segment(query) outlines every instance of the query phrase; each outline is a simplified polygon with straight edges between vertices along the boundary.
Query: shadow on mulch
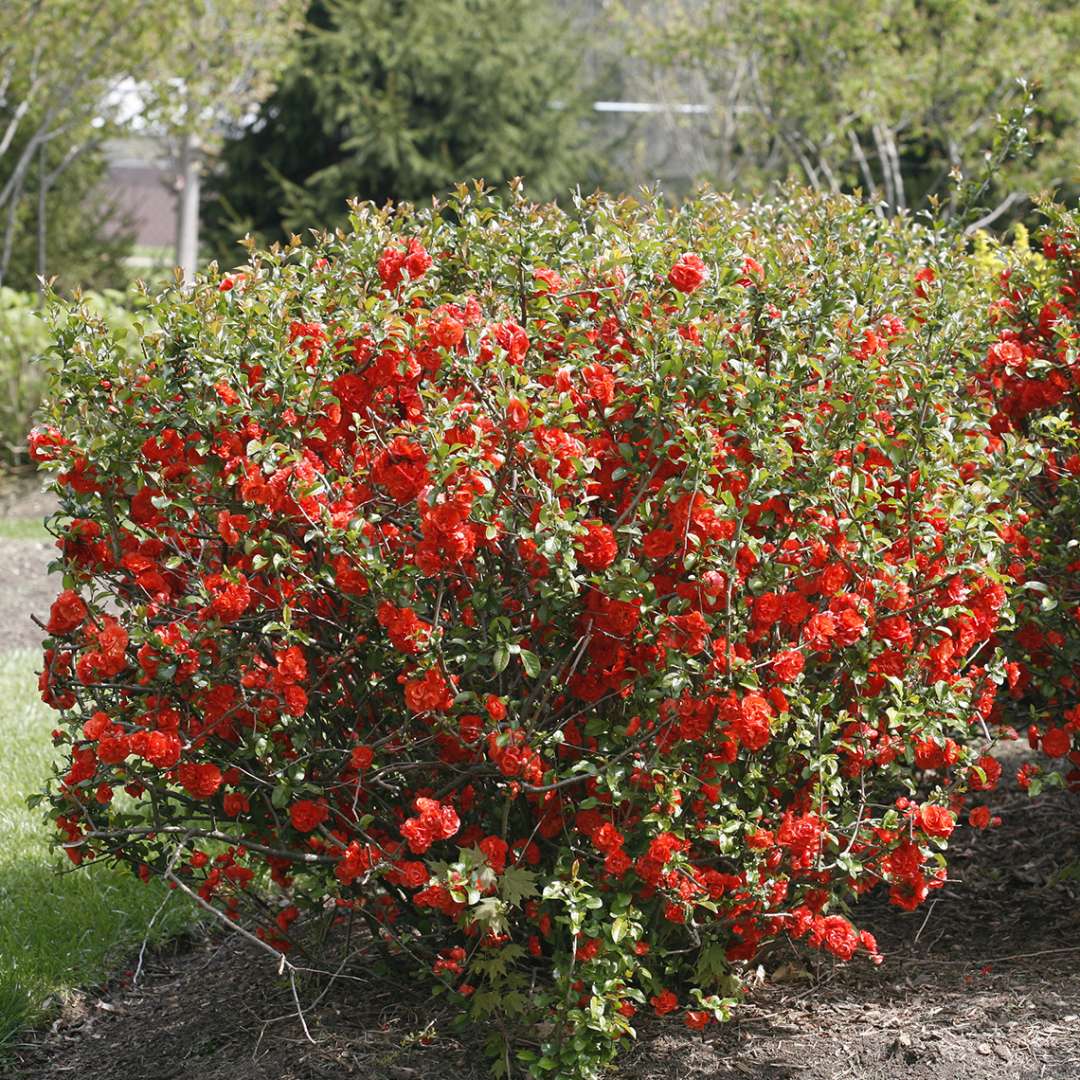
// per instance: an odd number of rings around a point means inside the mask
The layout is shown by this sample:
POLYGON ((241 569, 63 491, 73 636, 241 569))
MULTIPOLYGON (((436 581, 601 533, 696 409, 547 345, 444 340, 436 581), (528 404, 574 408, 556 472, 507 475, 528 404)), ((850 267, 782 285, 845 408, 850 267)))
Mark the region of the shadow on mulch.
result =
MULTIPOLYGON (((887 960, 879 969, 859 962, 839 967, 799 947, 774 946, 746 1003, 730 1024, 696 1035, 676 1024, 645 1019, 617 1074, 627 1080, 987 1080, 1076 1080, 1080 1075, 1080 810, 1076 797, 1057 793, 1031 801, 1021 796, 998 805, 1004 826, 957 841, 951 853, 951 880, 923 909, 908 915, 875 898, 860 905, 855 920, 876 933, 887 960)), ((310 1043, 300 1023, 288 981, 277 976, 273 963, 238 937, 209 939, 149 958, 136 988, 126 976, 103 990, 71 997, 50 1028, 25 1035, 10 1066, 12 1080, 115 1080, 315 1080, 363 1076, 391 1080, 474 1080, 487 1075, 480 1031, 460 1038, 420 989, 384 983, 360 970, 361 982, 336 982, 315 1007, 305 1004, 310 1043)), ((311 1003, 320 989, 301 989, 301 1001, 311 1003)))

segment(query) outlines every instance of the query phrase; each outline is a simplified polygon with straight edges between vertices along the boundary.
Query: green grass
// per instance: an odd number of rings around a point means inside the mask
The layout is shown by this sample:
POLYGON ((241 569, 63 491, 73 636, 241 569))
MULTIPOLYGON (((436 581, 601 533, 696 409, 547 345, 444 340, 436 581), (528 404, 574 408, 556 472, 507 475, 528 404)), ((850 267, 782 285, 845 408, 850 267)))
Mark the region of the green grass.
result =
POLYGON ((53 540, 45 528, 42 518, 11 517, 13 518, 0 518, 0 540, 53 540))
MULTIPOLYGON (((54 752, 50 740, 52 713, 39 701, 34 673, 37 651, 22 650, 0 654, 0 759, 3 763, 3 783, 0 787, 0 1046, 20 1028, 45 1017, 47 998, 70 988, 97 984, 142 944, 150 920, 166 894, 156 882, 146 886, 130 874, 114 868, 92 867, 60 876, 56 871, 71 864, 61 853, 48 850, 49 827, 40 810, 28 810, 25 799, 44 784, 54 752)), ((152 928, 151 943, 173 936, 191 924, 191 909, 178 897, 170 901, 152 928)))

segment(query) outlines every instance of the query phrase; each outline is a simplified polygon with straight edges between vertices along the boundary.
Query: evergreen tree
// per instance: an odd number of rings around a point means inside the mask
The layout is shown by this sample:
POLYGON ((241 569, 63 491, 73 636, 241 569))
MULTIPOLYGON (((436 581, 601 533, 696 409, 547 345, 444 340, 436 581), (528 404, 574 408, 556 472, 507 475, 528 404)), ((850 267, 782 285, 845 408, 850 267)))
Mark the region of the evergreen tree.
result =
POLYGON ((225 262, 236 262, 235 239, 249 230, 266 243, 307 227, 331 227, 346 218, 348 197, 417 202, 445 191, 464 178, 481 177, 495 185, 522 174, 532 196, 548 198, 595 179, 588 151, 588 99, 580 80, 580 49, 548 0, 314 0, 294 59, 253 121, 226 142, 210 186, 213 196, 207 211, 206 241, 225 262))

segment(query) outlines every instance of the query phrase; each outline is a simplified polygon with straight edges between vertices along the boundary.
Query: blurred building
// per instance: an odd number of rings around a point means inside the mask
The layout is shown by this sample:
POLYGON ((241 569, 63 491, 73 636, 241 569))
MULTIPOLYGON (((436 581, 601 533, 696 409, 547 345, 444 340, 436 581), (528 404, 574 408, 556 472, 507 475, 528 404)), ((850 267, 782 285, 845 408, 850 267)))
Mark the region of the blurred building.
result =
POLYGON ((135 260, 137 265, 155 259, 155 254, 175 246, 177 201, 175 168, 169 152, 162 140, 148 135, 130 137, 111 141, 105 148, 108 160, 109 192, 121 213, 133 227, 135 238, 135 260))
POLYGON ((573 23, 578 34, 586 43, 583 74, 596 99, 598 137, 610 154, 612 171, 629 191, 643 185, 658 185, 663 192, 676 197, 687 194, 700 180, 715 178, 715 118, 710 92, 699 70, 684 69, 671 61, 661 67, 626 52, 626 42, 642 40, 644 27, 655 29, 658 17, 697 10, 703 0, 602 0, 557 0, 559 7, 573 23))

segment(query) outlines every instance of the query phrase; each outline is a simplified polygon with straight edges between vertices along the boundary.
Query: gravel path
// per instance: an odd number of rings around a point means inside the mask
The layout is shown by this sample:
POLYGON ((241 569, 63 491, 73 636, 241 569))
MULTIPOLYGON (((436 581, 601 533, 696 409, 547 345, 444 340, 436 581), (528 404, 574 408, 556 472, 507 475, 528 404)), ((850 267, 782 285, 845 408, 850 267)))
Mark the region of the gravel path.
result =
POLYGON ((0 540, 0 572, 3 576, 3 584, 0 593, 0 650, 38 646, 42 638, 42 632, 31 620, 31 614, 44 622, 47 618, 50 605, 61 588, 58 575, 47 576, 47 565, 56 553, 52 542, 28 540, 0 540))
MULTIPOLYGON (((41 642, 42 632, 31 620, 32 615, 45 622, 51 604, 62 587, 58 575, 48 576, 47 566, 56 554, 55 542, 43 532, 32 538, 14 538, 0 533, 0 650, 35 647, 41 642)), ((17 484, 11 483, 0 489, 0 524, 18 537, 22 532, 31 532, 52 511, 52 500, 40 492, 36 483, 25 480, 17 484)))

